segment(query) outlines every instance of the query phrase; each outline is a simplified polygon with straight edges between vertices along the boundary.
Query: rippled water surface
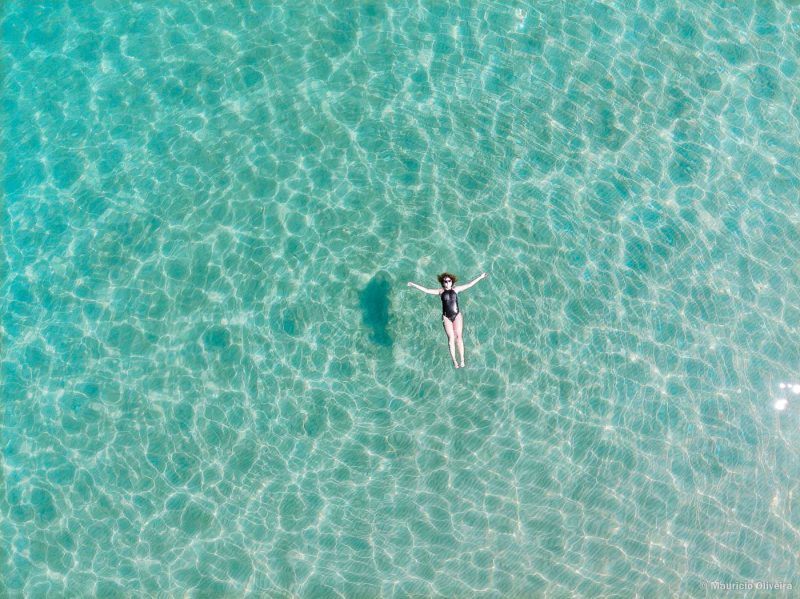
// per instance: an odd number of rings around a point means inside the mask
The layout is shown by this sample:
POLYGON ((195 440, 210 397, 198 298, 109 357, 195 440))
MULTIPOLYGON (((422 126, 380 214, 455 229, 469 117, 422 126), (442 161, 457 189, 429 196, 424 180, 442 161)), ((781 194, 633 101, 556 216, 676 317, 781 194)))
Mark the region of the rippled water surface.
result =
POLYGON ((1 15, 3 176, 0 311, 3 470, 0 500, 0 577, 8 596, 223 596, 316 597, 703 596, 711 582, 769 581, 800 586, 800 386, 800 282, 800 8, 797 1, 481 2, 153 2, 8 0, 1 15), (452 369, 437 298, 406 287, 410 280, 432 288, 445 269, 467 282, 485 270, 490 278, 461 293, 467 368, 452 369))

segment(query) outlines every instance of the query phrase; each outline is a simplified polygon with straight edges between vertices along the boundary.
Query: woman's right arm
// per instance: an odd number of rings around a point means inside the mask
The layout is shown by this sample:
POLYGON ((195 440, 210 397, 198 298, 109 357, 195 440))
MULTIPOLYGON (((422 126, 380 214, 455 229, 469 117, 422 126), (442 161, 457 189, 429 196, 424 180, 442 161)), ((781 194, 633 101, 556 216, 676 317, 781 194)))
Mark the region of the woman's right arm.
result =
POLYGON ((440 290, 436 289, 431 289, 425 288, 412 282, 408 282, 408 287, 412 287, 424 292, 424 293, 434 295, 438 295, 440 290))

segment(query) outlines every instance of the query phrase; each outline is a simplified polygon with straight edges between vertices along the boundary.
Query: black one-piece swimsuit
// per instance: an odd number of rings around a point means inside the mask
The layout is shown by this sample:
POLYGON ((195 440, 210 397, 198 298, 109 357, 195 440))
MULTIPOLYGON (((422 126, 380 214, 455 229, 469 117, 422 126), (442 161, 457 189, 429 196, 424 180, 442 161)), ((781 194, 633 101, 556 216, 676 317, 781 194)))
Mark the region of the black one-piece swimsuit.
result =
POLYGON ((457 292, 451 289, 441 292, 441 298, 443 311, 443 315, 449 319, 454 322, 460 311, 459 309, 457 292))

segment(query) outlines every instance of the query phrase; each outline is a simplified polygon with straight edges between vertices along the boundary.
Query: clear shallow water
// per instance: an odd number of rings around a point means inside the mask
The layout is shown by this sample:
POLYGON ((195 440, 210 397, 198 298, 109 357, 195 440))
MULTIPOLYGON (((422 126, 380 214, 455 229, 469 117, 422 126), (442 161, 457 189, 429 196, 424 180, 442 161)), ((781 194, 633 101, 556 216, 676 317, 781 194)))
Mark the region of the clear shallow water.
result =
POLYGON ((779 385, 800 381, 800 207, 798 200, 800 10, 795 3, 590 3, 374 4, 151 3, 141 6, 100 0, 36 6, 7 2, 2 15, 4 192, 2 219, 2 579, 9 596, 151 594, 306 596, 703 596, 703 582, 761 580, 799 584, 797 548, 800 544, 800 397, 779 385), (430 286, 445 268, 468 280, 486 269, 492 276, 462 294, 468 369, 451 369, 437 299, 406 288, 408 279, 430 286))

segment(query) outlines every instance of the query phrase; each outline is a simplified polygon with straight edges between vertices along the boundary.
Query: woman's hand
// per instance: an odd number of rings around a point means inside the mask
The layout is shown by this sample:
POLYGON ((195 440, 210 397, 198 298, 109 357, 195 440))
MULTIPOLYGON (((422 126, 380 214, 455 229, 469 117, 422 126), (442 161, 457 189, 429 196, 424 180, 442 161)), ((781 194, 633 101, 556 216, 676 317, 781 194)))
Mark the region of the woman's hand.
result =
POLYGON ((480 275, 480 279, 483 279, 488 277, 488 273, 484 272, 480 275))
POLYGON ((414 285, 414 283, 412 282, 408 282, 407 285, 409 287, 413 287, 414 285))

